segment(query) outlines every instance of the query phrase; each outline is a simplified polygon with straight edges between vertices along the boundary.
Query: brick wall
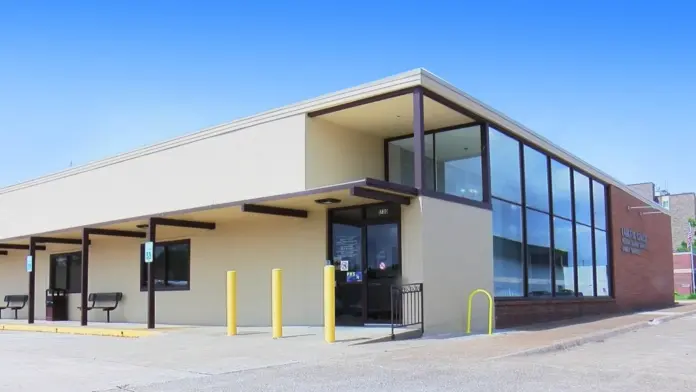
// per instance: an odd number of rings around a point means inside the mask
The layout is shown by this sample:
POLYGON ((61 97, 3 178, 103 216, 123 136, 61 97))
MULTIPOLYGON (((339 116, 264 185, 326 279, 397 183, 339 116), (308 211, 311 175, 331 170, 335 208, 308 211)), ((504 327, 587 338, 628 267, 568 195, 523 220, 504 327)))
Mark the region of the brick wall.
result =
POLYGON ((675 253, 673 256, 674 284, 674 291, 680 294, 687 295, 691 293, 692 278, 691 271, 691 258, 689 253, 675 253))
POLYGON ((613 298, 599 298, 530 300, 526 299, 514 300, 505 299, 496 301, 496 328, 505 328, 527 324, 579 317, 585 315, 600 314, 665 307, 674 304, 674 287, 672 249, 671 221, 668 215, 661 214, 639 215, 647 209, 628 210, 628 206, 643 206, 643 202, 612 185, 609 189, 610 215, 610 223, 608 235, 611 240, 610 254, 612 259, 613 298), (639 254, 627 253, 622 250, 622 240, 621 227, 647 235, 647 247, 639 254))
POLYGON ((662 307, 673 304, 674 296, 671 223, 670 216, 663 214, 640 215, 647 210, 642 209, 629 211, 627 207, 645 205, 641 201, 613 186, 610 189, 611 214, 612 244, 611 252, 613 263, 613 272, 616 304, 620 310, 627 310, 662 307), (625 253, 622 249, 622 239, 621 228, 625 228, 645 234, 647 238, 647 247, 639 254, 625 253))
POLYGON ((693 193, 687 193, 683 194, 669 195, 670 213, 672 216, 672 244, 673 250, 676 250, 682 242, 686 240, 688 229, 688 218, 696 218, 696 195, 693 193))
POLYGON ((651 182, 647 182, 649 183, 631 184, 627 186, 649 200, 653 200, 655 193, 655 184, 651 182))

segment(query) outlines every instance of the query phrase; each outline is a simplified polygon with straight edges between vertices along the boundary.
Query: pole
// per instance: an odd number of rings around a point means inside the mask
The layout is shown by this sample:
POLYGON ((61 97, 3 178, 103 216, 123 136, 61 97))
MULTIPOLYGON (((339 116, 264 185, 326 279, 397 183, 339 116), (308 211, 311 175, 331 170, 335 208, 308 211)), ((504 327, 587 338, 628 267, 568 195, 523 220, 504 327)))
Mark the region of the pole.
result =
MULTIPOLYGON (((147 302, 148 306, 147 323, 147 329, 155 329, 155 290, 154 279, 153 262, 147 263, 147 302)), ((153 259, 156 246, 156 223, 150 218, 148 230, 148 241, 153 242, 153 259)))
POLYGON ((331 343, 335 342, 335 267, 332 265, 328 265, 324 267, 324 335, 326 343, 331 343))
POLYGON ((81 255, 82 259, 81 270, 81 287, 80 310, 81 314, 80 317, 82 326, 86 326, 88 323, 88 312, 87 308, 88 300, 88 279, 89 257, 90 234, 88 229, 84 227, 82 235, 82 251, 81 255))
POLYGON ((236 271, 228 271, 227 274, 227 335, 232 336, 237 335, 236 294, 236 271))
POLYGON ((690 244, 689 247, 691 266, 691 275, 692 280, 691 289, 692 294, 696 292, 696 288, 694 287, 696 284, 696 274, 694 268, 694 267, 693 244, 690 244))
POLYGON ((29 255, 28 255, 31 259, 31 271, 29 271, 29 299, 28 320, 28 324, 34 324, 35 314, 35 282, 36 258, 36 243, 34 238, 30 238, 29 251, 29 255))
POLYGON ((281 338, 283 333, 282 328, 282 269, 272 269, 272 325, 273 337, 274 339, 281 338))

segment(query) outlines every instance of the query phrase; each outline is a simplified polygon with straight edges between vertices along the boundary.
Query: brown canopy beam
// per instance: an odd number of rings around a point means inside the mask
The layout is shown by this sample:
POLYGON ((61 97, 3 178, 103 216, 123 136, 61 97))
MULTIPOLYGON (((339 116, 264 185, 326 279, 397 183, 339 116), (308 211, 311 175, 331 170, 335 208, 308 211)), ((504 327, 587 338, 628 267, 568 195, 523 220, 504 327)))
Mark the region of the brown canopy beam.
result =
POLYGON ((268 206, 253 204, 242 204, 242 212, 258 213, 290 217, 304 218, 308 218, 308 211, 299 209, 284 208, 280 207, 268 206))
POLYGON ((389 202, 404 205, 410 205, 410 198, 405 196, 384 192, 379 191, 371 189, 359 187, 352 187, 351 190, 351 195, 358 197, 366 198, 385 202, 389 202))
MULTIPOLYGON (((13 250, 29 250, 29 245, 15 244, 6 244, 0 243, 0 249, 13 250)), ((47 249, 44 245, 37 245, 36 247, 35 245, 35 250, 40 250, 42 251, 47 249)))
POLYGON ((80 239, 61 238, 49 237, 32 237, 31 240, 36 244, 42 243, 44 244, 48 243, 55 244, 69 244, 78 245, 82 244, 82 240, 80 239))
POLYGON ((164 218, 153 217, 155 218, 150 218, 150 222, 149 226, 156 225, 164 226, 168 226, 199 229, 212 230, 216 228, 216 223, 206 222, 185 220, 164 218))

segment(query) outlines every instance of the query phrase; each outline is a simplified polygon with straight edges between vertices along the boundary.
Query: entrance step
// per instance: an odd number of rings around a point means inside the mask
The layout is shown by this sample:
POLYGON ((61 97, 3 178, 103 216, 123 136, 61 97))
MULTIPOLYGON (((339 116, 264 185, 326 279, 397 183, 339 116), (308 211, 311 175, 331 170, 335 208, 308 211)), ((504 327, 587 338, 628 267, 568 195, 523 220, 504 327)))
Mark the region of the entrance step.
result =
POLYGON ((392 339, 391 330, 387 330, 385 336, 380 336, 363 340, 359 342, 354 343, 353 345, 359 345, 377 343, 387 342, 391 341, 404 340, 416 339, 421 338, 423 334, 419 326, 418 328, 399 328, 394 330, 394 335, 392 339))

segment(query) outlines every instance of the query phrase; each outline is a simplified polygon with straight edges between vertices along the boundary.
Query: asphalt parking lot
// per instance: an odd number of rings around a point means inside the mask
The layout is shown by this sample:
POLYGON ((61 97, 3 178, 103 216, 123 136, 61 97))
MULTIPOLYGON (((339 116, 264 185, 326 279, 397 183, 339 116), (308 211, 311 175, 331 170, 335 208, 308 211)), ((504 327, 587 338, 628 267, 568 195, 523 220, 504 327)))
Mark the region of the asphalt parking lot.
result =
POLYGON ((17 332, 0 332, 0 365, 3 369, 0 390, 17 391, 131 391, 135 392, 168 391, 482 391, 490 392, 501 391, 616 391, 693 391, 696 384, 696 374, 689 365, 696 354, 696 316, 688 316, 574 348, 541 354, 483 358, 468 351, 474 342, 479 346, 487 344, 489 337, 423 340, 353 346, 345 345, 329 345, 302 337, 268 342, 261 347, 256 340, 231 339, 211 335, 177 334, 141 339, 132 339, 17 332))

